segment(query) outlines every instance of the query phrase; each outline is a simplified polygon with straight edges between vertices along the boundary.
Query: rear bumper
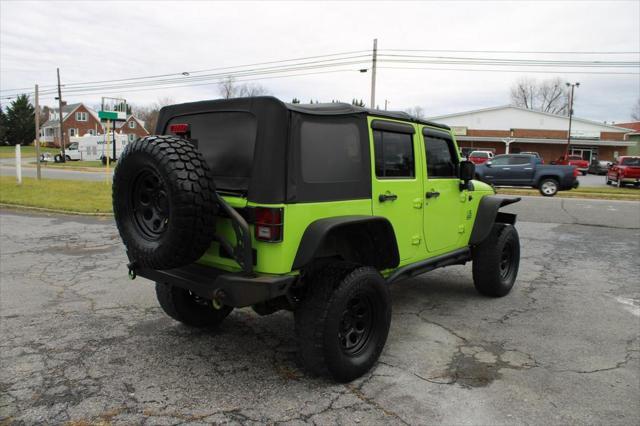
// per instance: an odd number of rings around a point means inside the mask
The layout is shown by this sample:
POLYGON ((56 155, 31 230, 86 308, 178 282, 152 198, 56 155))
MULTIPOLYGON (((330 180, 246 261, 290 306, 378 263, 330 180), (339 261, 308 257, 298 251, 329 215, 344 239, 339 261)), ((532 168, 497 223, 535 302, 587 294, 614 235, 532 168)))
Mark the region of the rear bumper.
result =
POLYGON ((275 298, 286 294, 289 288, 296 280, 297 276, 283 275, 247 275, 243 273, 231 273, 207 266, 195 264, 184 267, 168 270, 140 269, 135 271, 137 275, 153 281, 167 283, 190 291, 204 298, 215 299, 226 306, 241 307, 249 306, 275 298))

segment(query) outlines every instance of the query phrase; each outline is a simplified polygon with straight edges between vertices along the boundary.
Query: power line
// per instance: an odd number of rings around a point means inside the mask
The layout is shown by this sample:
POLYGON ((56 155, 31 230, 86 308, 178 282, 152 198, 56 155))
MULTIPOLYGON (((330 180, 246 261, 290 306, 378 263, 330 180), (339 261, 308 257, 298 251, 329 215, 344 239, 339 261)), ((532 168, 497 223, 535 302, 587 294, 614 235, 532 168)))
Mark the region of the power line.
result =
POLYGON ((557 74, 583 74, 606 75, 640 75, 640 73, 626 72, 591 71, 574 71, 552 70, 521 70, 489 69, 454 68, 421 67, 412 67, 390 66, 381 66, 380 69, 393 69, 416 70, 448 71, 482 72, 495 72, 518 73, 534 73, 557 74))
POLYGON ((485 53, 508 54, 565 54, 588 55, 586 54, 616 55, 621 54, 625 55, 630 54, 640 54, 640 51, 536 51, 514 50, 458 50, 436 49, 379 49, 382 51, 409 52, 428 52, 439 53, 437 52, 446 53, 485 53))
MULTIPOLYGON (((268 65, 279 63, 292 62, 311 59, 325 58, 332 57, 343 56, 361 53, 368 53, 368 50, 361 50, 357 51, 352 51, 335 53, 280 60, 253 63, 234 66, 212 68, 208 69, 200 70, 178 72, 163 74, 125 78, 119 79, 103 80, 86 82, 66 83, 64 87, 93 84, 120 82, 173 76, 178 76, 188 74, 193 74, 213 71, 228 70, 253 66, 268 65)), ((23 90, 28 90, 32 88, 0 89, 0 92, 23 90)), ((52 88, 57 86, 54 83, 49 85, 42 85, 41 88, 52 88)), ((363 55, 367 57, 371 55, 363 55)), ((336 58, 337 60, 342 58, 336 58)))

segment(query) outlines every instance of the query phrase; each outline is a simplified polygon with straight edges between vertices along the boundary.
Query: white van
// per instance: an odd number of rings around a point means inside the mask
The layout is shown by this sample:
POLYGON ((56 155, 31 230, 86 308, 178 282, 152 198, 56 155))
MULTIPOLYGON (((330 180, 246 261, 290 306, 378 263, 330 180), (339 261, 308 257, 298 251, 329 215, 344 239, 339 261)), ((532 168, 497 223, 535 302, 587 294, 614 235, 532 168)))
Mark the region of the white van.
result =
MULTIPOLYGON (((128 141, 128 136, 116 133, 115 136, 115 160, 113 153, 113 135, 109 135, 109 142, 107 145, 106 135, 95 135, 97 136, 86 135, 82 137, 71 137, 69 146, 65 150, 65 156, 67 161, 92 161, 101 160, 106 163, 107 154, 111 161, 117 160, 128 141)), ((54 156, 54 161, 61 162, 61 153, 54 156)))

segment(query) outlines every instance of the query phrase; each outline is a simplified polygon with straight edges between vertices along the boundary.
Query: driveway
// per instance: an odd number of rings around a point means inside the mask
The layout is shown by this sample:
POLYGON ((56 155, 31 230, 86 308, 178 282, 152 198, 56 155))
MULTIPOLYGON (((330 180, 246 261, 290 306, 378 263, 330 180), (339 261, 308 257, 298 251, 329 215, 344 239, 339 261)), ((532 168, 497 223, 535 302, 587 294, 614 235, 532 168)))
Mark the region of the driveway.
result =
MULTIPOLYGON (((591 201, 573 200, 588 204, 593 216, 578 216, 577 206, 534 197, 510 208, 523 209, 518 226, 522 245, 522 259, 518 282, 509 296, 498 299, 483 298, 473 290, 470 265, 449 267, 392 286, 393 318, 388 342, 378 364, 369 374, 345 386, 308 375, 297 367, 292 315, 285 311, 261 318, 250 309, 235 310, 217 330, 192 330, 171 320, 158 308, 152 284, 143 279, 127 280, 124 250, 111 220, 2 211, 0 249, 0 332, 0 420, 22 423, 205 424, 213 423, 424 424, 638 424, 640 420, 640 290, 638 286, 640 225, 621 216, 610 226, 607 209, 591 201)), ((606 206, 631 214, 640 212, 638 203, 610 202, 606 206)))

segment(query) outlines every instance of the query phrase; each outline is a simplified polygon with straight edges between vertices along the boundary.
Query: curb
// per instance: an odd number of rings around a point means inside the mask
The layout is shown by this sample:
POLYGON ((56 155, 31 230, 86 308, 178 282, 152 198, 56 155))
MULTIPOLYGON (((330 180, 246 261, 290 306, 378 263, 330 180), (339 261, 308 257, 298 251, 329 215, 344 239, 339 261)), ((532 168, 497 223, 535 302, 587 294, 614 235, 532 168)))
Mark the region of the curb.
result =
POLYGON ((112 217, 114 213, 94 213, 84 212, 70 211, 54 209, 23 205, 6 203, 0 203, 0 208, 10 208, 22 210, 29 210, 50 213, 63 214, 83 216, 104 217, 112 217))

